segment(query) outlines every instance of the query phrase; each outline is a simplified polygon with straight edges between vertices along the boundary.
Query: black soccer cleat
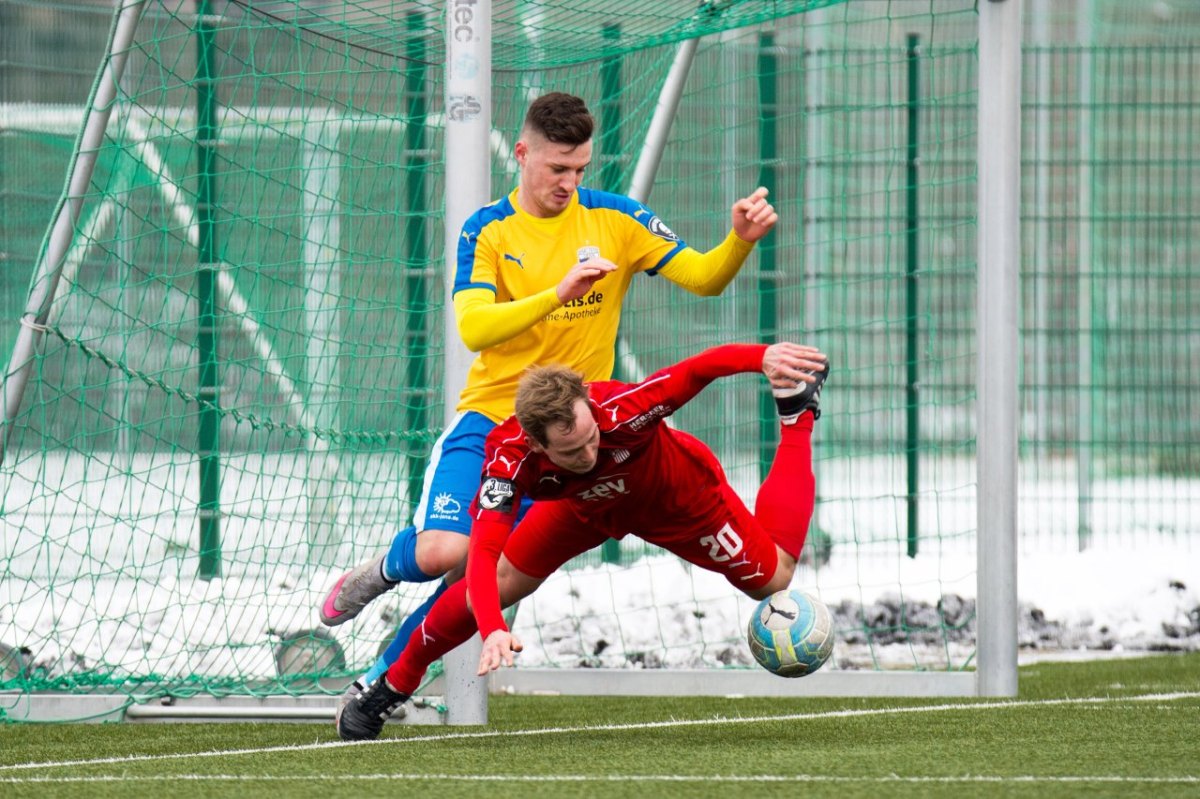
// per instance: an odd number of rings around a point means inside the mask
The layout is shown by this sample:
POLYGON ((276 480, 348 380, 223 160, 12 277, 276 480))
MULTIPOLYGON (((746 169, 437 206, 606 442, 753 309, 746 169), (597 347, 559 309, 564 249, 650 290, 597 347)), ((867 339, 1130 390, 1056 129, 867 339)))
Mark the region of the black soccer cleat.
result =
POLYGON ((347 703, 341 707, 336 722, 339 736, 345 741, 372 740, 378 737, 389 717, 410 697, 406 694, 395 691, 386 683, 386 675, 382 675, 347 703))
POLYGON ((798 382, 796 386, 791 388, 773 388, 772 392, 782 421, 790 423, 806 410, 811 410, 815 419, 820 418, 819 400, 822 387, 828 376, 830 368, 827 361, 824 368, 821 372, 807 372, 816 378, 815 382, 798 382))

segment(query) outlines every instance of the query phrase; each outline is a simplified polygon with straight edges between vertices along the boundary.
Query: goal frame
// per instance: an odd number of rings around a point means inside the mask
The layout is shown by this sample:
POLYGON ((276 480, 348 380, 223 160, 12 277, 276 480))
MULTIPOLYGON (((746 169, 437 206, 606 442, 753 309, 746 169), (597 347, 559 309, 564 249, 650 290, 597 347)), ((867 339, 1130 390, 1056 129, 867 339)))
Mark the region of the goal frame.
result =
MULTIPOLYGON (((445 658, 445 714, 424 707, 408 716, 406 723, 484 724, 487 720, 487 696, 494 692, 616 696, 1015 696, 1017 689, 1017 602, 1016 547, 1017 391, 1020 158, 1020 70, 1022 0, 988 0, 978 5, 979 40, 977 234, 977 534, 977 646, 974 671, 820 672, 800 680, 784 680, 756 670, 506 669, 482 679, 474 673, 480 645, 477 637, 445 658)), ((0 456, 19 410, 30 367, 68 254, 98 149, 107 128, 126 55, 148 0, 121 0, 105 58, 87 111, 63 198, 56 210, 4 382, 4 414, 0 456)), ((496 143, 491 124, 491 0, 474 0, 470 36, 447 36, 445 93, 446 257, 451 259, 461 222, 476 208, 491 201, 490 162, 496 143), (456 73, 454 64, 478 67, 456 73)), ((172 704, 131 704, 129 697, 73 697, 35 694, 16 701, 26 719, 55 720, 86 706, 95 717, 146 721, 212 719, 314 720, 333 717, 331 697, 272 697, 270 701, 199 697, 172 704)), ((635 170, 630 195, 647 201, 697 40, 681 42, 635 170)), ((451 314, 445 320, 445 418, 451 418, 472 357, 458 339, 451 314)), ((446 0, 448 31, 462 26, 461 1, 446 0)), ((444 288, 448 306, 454 265, 446 263, 444 288)))
MULTIPOLYGON (((508 669, 491 676, 490 691, 586 695, 833 696, 1016 696, 1017 685, 1016 496, 1018 430, 1016 426, 1019 270, 1021 0, 989 0, 979 5, 978 167, 977 396, 977 647, 975 671, 819 672, 800 680, 781 680, 764 672, 733 670, 508 669)), ((684 84, 696 41, 682 42, 656 109, 647 140, 637 163, 631 193, 635 200, 647 200, 672 116, 684 84)), ((475 639, 447 657, 447 701, 451 723, 485 723, 488 683, 472 674, 480 643, 475 639)), ((450 209, 471 197, 471 208, 490 201, 486 186, 451 180, 450 165, 465 163, 472 152, 487 152, 487 142, 480 132, 470 141, 465 128, 452 140, 453 121, 447 120, 447 233, 449 245, 462 220, 451 218, 450 209)), ((466 41, 447 40, 447 59, 490 64, 490 42, 482 36, 466 41)), ((449 75, 447 109, 453 93, 490 98, 490 73, 480 69, 472 83, 449 75)), ((474 12, 479 19, 491 14, 491 0, 477 0, 474 12)), ((448 413, 458 397, 447 390, 448 413)), ((447 362, 447 374, 452 368, 466 369, 461 363, 447 362)), ((490 116, 490 104, 479 115, 490 116)))

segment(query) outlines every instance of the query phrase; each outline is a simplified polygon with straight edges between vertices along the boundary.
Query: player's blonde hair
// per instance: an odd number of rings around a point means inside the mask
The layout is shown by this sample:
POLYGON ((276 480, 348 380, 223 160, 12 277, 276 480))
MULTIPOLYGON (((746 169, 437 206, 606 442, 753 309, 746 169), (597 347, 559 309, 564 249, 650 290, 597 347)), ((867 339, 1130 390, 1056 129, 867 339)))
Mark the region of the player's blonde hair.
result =
POLYGON ((587 389, 581 374, 563 365, 531 366, 522 375, 518 384, 515 405, 515 415, 524 432, 543 447, 549 443, 545 432, 553 425, 563 425, 568 432, 575 428, 575 406, 579 399, 587 399, 587 389))

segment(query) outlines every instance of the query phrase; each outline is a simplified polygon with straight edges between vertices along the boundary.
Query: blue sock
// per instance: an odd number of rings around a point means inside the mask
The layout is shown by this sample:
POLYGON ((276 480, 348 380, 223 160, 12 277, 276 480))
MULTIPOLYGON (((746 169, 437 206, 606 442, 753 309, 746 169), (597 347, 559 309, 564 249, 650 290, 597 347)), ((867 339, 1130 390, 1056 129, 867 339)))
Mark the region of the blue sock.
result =
POLYGON ((395 637, 368 672, 365 677, 367 686, 371 684, 382 674, 400 657, 411 635, 424 619, 435 602, 447 588, 447 584, 443 580, 433 593, 402 622, 395 637))
POLYGON ((418 583, 431 581, 442 575, 427 575, 418 567, 416 559, 416 550, 417 532, 414 526, 410 525, 396 534, 385 558, 383 568, 383 576, 390 581, 418 583))

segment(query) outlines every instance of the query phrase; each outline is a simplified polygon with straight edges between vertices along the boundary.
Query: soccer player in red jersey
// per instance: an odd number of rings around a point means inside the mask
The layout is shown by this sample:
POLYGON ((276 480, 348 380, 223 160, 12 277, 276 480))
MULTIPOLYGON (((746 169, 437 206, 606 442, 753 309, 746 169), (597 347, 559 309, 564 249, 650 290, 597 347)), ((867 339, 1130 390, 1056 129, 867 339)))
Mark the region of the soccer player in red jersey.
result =
MULTIPOLYGON (((354 619, 369 602, 400 584, 459 579, 472 523, 468 510, 476 490, 486 435, 512 413, 519 377, 527 366, 560 362, 582 373, 586 381, 611 378, 623 301, 638 275, 659 276, 699 296, 718 296, 737 274, 755 246, 775 225, 779 217, 762 186, 731 205, 729 230, 720 244, 703 252, 688 246, 650 208, 628 197, 582 186, 591 161, 594 120, 581 97, 551 91, 532 102, 512 154, 520 169, 519 185, 504 197, 478 210, 463 225, 454 262, 453 301, 456 326, 467 348, 478 353, 459 398, 456 415, 431 450, 422 493, 410 524, 396 534, 388 548, 339 577, 318 606, 322 623, 334 627, 354 619)), ((390 649, 364 677, 368 682, 388 666, 399 652, 390 649)), ((409 632, 423 616, 432 596, 403 623, 409 632)))
POLYGON ((392 667, 342 708, 336 721, 344 740, 375 739, 390 715, 415 691, 428 665, 479 631, 484 640, 478 674, 511 664, 522 643, 507 629, 500 610, 529 595, 562 564, 607 540, 632 533, 726 579, 750 597, 760 600, 790 584, 814 506, 815 488, 811 459, 811 437, 828 368, 827 357, 816 348, 790 343, 769 345, 730 344, 709 349, 633 384, 611 381, 585 383, 580 374, 560 365, 528 369, 520 380, 515 413, 488 436, 481 484, 470 510, 473 518, 466 578, 445 590, 392 667), (713 452, 697 438, 662 423, 717 377, 760 370, 770 381, 781 418, 780 446, 751 514, 729 484, 713 452), (513 531, 522 497, 538 500, 513 531))
POLYGON ((463 225, 454 262, 453 301, 457 330, 468 348, 478 353, 459 398, 456 414, 431 449, 420 498, 410 523, 395 534, 388 548, 341 575, 318 605, 321 622, 333 627, 353 620, 374 599, 400 584, 438 580, 438 587, 402 623, 392 643, 343 697, 343 702, 387 669, 439 594, 462 576, 473 521, 468 511, 476 491, 487 434, 512 413, 519 377, 527 366, 558 363, 574 368, 588 381, 610 379, 613 369, 623 300, 639 278, 659 276, 699 296, 717 296, 733 280, 757 243, 774 228, 779 216, 761 186, 730 207, 730 228, 720 244, 702 252, 689 246, 651 209, 629 197, 583 186, 591 160, 595 120, 580 97, 552 91, 532 101, 512 154, 520 169, 518 185, 508 195, 478 210, 463 225))

